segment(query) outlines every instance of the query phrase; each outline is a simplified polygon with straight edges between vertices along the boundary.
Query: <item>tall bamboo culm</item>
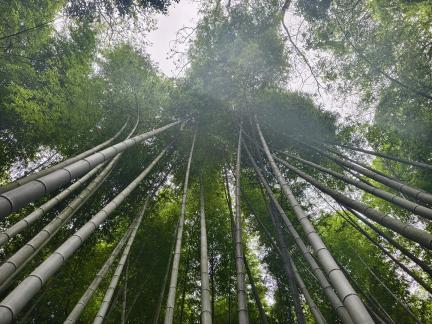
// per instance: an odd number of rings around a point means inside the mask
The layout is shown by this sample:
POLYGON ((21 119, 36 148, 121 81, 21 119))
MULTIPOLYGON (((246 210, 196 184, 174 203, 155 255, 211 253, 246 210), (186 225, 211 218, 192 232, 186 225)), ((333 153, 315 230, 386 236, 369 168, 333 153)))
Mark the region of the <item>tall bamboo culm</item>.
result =
POLYGON ((272 156, 261 130, 257 119, 255 119, 256 126, 261 143, 264 149, 265 154, 285 196, 290 204, 308 239, 316 255, 326 274, 349 313, 354 323, 365 324, 374 322, 363 303, 337 264, 330 252, 327 248, 307 216, 294 196, 288 184, 283 177, 272 156))
POLYGON ((98 288, 100 284, 108 273, 115 260, 116 260, 126 243, 136 223, 137 219, 135 219, 114 249, 110 256, 104 264, 96 275, 94 279, 82 296, 64 322, 64 324, 69 324, 76 323, 82 313, 95 292, 98 288))
MULTIPOLYGON (((92 180, 84 190, 68 204, 64 210, 58 215, 37 234, 5 262, 0 267, 0 291, 4 291, 10 284, 12 280, 37 253, 52 239, 63 225, 72 217, 98 189, 109 175, 120 158, 123 153, 118 153, 94 180, 92 180)), ((137 117, 136 123, 127 137, 128 139, 135 131, 139 122, 139 117, 137 117)), ((23 220, 25 224, 19 222, 16 224, 22 224, 16 230, 20 228, 25 229, 24 225, 28 226, 32 223, 25 219, 23 220)), ((104 165, 103 163, 88 173, 84 178, 90 173, 104 165)), ((33 213, 28 216, 32 216, 33 213)))
POLYGON ((71 164, 35 180, 29 182, 19 187, 4 193, 0 195, 0 219, 17 210, 31 202, 36 200, 45 195, 59 188, 73 180, 85 174, 98 165, 107 161, 116 155, 135 145, 164 131, 172 127, 181 123, 181 121, 177 121, 162 127, 126 140, 95 153, 83 159, 81 159, 71 164))
POLYGON ((241 156, 242 134, 242 125, 240 125, 239 135, 238 139, 237 156, 235 175, 235 209, 234 232, 235 243, 234 247, 237 278, 237 297, 238 319, 240 324, 249 324, 249 317, 247 305, 247 294, 245 282, 245 276, 244 255, 242 239, 242 219, 241 215, 240 186, 241 180, 240 176, 241 172, 241 156))
POLYGON ((255 171, 257 176, 275 207, 279 215, 283 220, 290 234, 300 250, 305 259, 311 268, 326 296, 330 302, 333 308, 343 323, 353 323, 353 322, 348 312, 335 292, 318 264, 312 256, 291 222, 280 205, 267 182, 258 167, 247 146, 244 146, 246 152, 255 171))
POLYGON ((373 151, 342 144, 330 143, 330 144, 351 150, 360 152, 376 156, 401 163, 418 167, 427 169, 432 170, 432 165, 422 162, 415 161, 402 158, 377 151, 373 151))
POLYGON ((52 166, 48 168, 21 178, 4 186, 0 187, 0 194, 6 192, 23 185, 62 168, 86 157, 104 148, 110 144, 122 133, 125 128, 127 124, 129 119, 123 124, 123 125, 119 131, 112 137, 106 141, 86 151, 59 163, 52 166))
POLYGON ((4 244, 11 239, 26 229, 32 224, 55 207, 64 200, 98 172, 105 164, 101 164, 79 179, 73 184, 51 199, 45 203, 38 207, 31 213, 10 227, 0 234, 0 246, 4 244))
POLYGON ((396 232, 410 240, 418 243, 424 247, 431 250, 432 248, 432 234, 426 231, 402 222, 397 219, 382 213, 375 209, 359 201, 350 198, 342 194, 335 190, 329 188, 320 182, 283 160, 277 159, 280 163, 323 192, 334 198, 334 199, 342 204, 359 212, 376 222, 396 232))
POLYGON ((168 295, 165 314, 164 324, 170 324, 173 322, 175 302, 177 283, 180 261, 182 242, 184 225, 186 208, 187 193, 188 189, 189 177, 192 160, 196 138, 197 132, 195 131, 193 138, 190 152, 186 170, 184 183, 183 190, 182 202, 180 216, 178 221, 177 230, 177 234, 176 243, 171 273, 168 295))
POLYGON ((355 163, 346 159, 339 158, 333 155, 314 146, 308 146, 325 156, 329 158, 337 163, 362 174, 395 190, 402 193, 412 197, 421 202, 426 203, 432 203, 432 194, 428 193, 423 190, 413 187, 404 183, 391 178, 385 175, 365 166, 361 166, 358 162, 355 163))
POLYGON ((388 192, 347 176, 327 168, 321 166, 310 161, 300 158, 288 153, 283 152, 283 154, 291 158, 299 161, 316 169, 333 176, 336 178, 374 195, 396 205, 405 209, 413 213, 431 220, 432 218, 432 209, 423 206, 416 203, 400 197, 398 195, 394 194, 388 192))
POLYGON ((207 238, 206 221, 205 210, 204 191, 204 187, 203 178, 201 174, 200 181, 200 226, 201 224, 200 233, 200 258, 201 280, 201 324, 211 324, 212 322, 211 301, 210 292, 209 275, 208 270, 209 266, 208 259, 208 249, 207 238))
POLYGON ((113 295, 123 271, 125 265, 129 256, 130 250, 135 238, 137 232, 141 223, 143 217, 147 208, 148 203, 149 199, 147 198, 142 208, 139 213, 138 218, 135 222, 127 243, 110 283, 101 304, 93 323, 95 324, 99 324, 103 323, 110 305, 113 295))
POLYGON ((167 151, 165 148, 137 178, 130 183, 127 187, 93 217, 58 248, 8 295, 3 300, 0 304, 0 324, 12 322, 18 314, 37 293, 44 285, 51 276, 62 267, 69 257, 71 257, 75 252, 99 227, 106 219, 128 196, 150 172, 167 151))
MULTIPOLYGON (((296 267, 294 262, 291 257, 291 264, 295 274, 295 278, 298 286, 302 293, 306 301, 315 320, 319 324, 326 324, 326 321, 315 302, 312 298, 301 276, 296 267)), ((257 213, 253 207, 250 201, 244 193, 242 189, 242 196, 247 204, 248 208, 254 215, 258 223, 265 234, 271 245, 276 253, 283 264, 284 262, 283 258, 283 254, 281 250, 274 240, 272 236, 261 220, 257 213)), ((270 217, 270 209, 267 202, 265 198, 264 192, 265 191, 261 190, 263 199, 266 206, 268 216, 270 217)), ((287 276, 289 275, 286 271, 284 265, 284 270, 287 276)))

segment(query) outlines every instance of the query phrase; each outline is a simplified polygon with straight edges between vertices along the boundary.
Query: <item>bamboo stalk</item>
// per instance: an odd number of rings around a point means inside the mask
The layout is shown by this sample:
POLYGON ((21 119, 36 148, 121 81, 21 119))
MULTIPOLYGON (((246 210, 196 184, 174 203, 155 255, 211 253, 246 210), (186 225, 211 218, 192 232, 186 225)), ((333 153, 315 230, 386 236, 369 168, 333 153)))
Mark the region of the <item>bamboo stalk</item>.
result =
POLYGON ((282 191, 288 200, 308 239, 331 283, 350 314, 352 320, 356 323, 374 323, 363 303, 343 273, 339 268, 336 262, 307 216, 294 196, 288 184, 283 177, 275 162, 262 133, 257 119, 255 119, 256 128, 267 159, 281 187, 282 191))
POLYGON ((173 322, 175 302, 177 284, 182 242, 186 208, 187 193, 188 189, 189 177, 193 154, 196 138, 197 132, 195 131, 192 142, 191 148, 187 165, 183 189, 183 193, 181 209, 178 225, 176 243, 171 273, 168 296, 167 301, 166 308, 164 324, 170 324, 173 322))
POLYGON ((42 177, 32 181, 12 190, 5 192, 0 195, 0 219, 45 195, 61 187, 71 181, 85 174, 98 165, 109 160, 116 155, 135 145, 164 131, 182 122, 177 121, 164 126, 123 141, 84 158, 42 177))
POLYGON ((136 179, 132 181, 129 185, 89 221, 67 240, 52 254, 43 262, 25 279, 10 293, 6 296, 0 304, 0 324, 13 322, 17 315, 55 272, 61 268, 68 258, 72 256, 75 252, 91 234, 93 234, 112 212, 116 209, 150 172, 157 163, 168 150, 164 149, 136 179))
POLYGON ((258 167, 247 146, 244 146, 245 150, 247 153, 250 161, 257 175, 257 176, 278 212, 278 213, 286 225, 288 231, 299 248, 303 256, 311 268, 326 296, 334 309, 343 323, 353 323, 351 318, 344 305, 333 290, 333 288, 327 279, 320 267, 311 254, 289 219, 280 205, 267 182, 258 167))

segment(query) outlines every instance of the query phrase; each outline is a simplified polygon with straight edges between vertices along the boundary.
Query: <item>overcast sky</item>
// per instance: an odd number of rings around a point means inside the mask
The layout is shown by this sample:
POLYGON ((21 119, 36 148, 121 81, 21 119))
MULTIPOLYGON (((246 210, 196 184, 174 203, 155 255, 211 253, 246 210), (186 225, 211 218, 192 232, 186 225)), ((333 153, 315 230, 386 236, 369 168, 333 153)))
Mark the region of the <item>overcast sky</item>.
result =
POLYGON ((191 27, 195 26, 198 20, 198 10, 199 6, 191 0, 181 0, 180 3, 173 3, 169 8, 168 15, 157 14, 157 29, 153 31, 147 36, 152 45, 146 49, 153 61, 157 63, 161 71, 169 77, 175 76, 176 74, 174 59, 169 58, 170 50, 173 46, 173 42, 176 38, 177 31, 186 26, 191 27))
MULTIPOLYGON (((170 6, 167 15, 158 14, 156 17, 156 29, 148 34, 147 39, 150 43, 146 50, 150 55, 153 61, 158 64, 160 71, 169 77, 176 77, 179 71, 175 64, 175 58, 170 56, 170 51, 174 46, 174 41, 179 30, 184 27, 194 27, 198 21, 199 9, 199 4, 191 0, 182 0, 178 3, 174 3, 170 6)), ((307 68, 299 57, 294 57, 295 61, 295 68, 291 72, 291 78, 285 87, 292 91, 300 91, 312 95, 314 101, 325 109, 339 114, 339 122, 344 122, 350 119, 356 119, 365 121, 370 119, 372 115, 359 115, 355 108, 358 98, 353 96, 341 97, 334 92, 321 91, 318 96, 316 84, 307 68)), ((297 45, 308 57, 311 64, 315 63, 314 54, 304 48, 300 40, 295 37, 297 32, 300 34, 299 25, 305 27, 305 22, 290 9, 285 18, 285 22, 291 32, 291 35, 296 38, 297 45)), ((293 50, 291 55, 296 55, 293 50)), ((287 43, 289 49, 291 45, 287 43)))

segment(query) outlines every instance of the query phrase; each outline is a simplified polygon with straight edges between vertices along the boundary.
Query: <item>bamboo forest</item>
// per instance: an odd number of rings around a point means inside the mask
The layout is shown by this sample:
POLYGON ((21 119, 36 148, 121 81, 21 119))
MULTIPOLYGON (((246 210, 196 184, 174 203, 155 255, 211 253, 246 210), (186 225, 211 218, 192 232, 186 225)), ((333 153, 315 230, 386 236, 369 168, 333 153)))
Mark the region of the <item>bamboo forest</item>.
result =
POLYGON ((319 323, 365 324, 370 323, 432 323, 432 0, 0 0, 0 323, 206 323, 319 323))

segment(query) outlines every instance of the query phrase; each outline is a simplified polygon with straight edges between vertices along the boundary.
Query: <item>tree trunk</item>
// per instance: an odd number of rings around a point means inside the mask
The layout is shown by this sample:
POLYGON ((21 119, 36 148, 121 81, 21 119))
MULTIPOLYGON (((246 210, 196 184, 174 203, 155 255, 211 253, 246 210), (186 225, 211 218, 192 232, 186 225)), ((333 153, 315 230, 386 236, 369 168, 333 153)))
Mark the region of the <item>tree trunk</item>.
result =
POLYGON ((344 205, 358 211, 371 219, 388 228, 389 228, 410 240, 418 243, 428 249, 432 249, 432 234, 408 224, 406 224, 392 217, 385 215, 363 203, 350 198, 334 190, 329 188, 285 161, 278 158, 279 162, 323 192, 329 195, 344 205))
POLYGON ((109 160, 116 155, 135 145, 164 131, 182 122, 180 120, 151 131, 123 141, 75 162, 56 171, 35 180, 29 182, 15 189, 6 192, 0 195, 0 219, 17 210, 31 202, 61 187, 74 179, 80 177, 98 165, 109 160))
POLYGON ((237 151, 237 158, 235 175, 235 220, 234 224, 235 228, 235 254, 237 278, 237 288, 238 310, 238 316, 239 324, 249 324, 249 318, 247 304, 247 298, 245 280, 244 257, 242 238, 242 220, 241 213, 240 190, 241 149, 242 141, 242 128, 240 125, 239 137, 237 151))
POLYGON ((10 323, 31 299, 43 286, 47 281, 85 241, 106 219, 140 183, 149 173, 166 152, 165 148, 136 179, 132 181, 129 185, 108 204, 67 240, 52 254, 11 292, 0 304, 0 317, 4 323, 10 323), (40 278, 43 278, 42 283, 40 278))
MULTIPOLYGON (((332 175, 334 177, 374 195, 396 205, 405 209, 413 213, 431 220, 432 218, 432 209, 422 206, 418 204, 405 199, 401 198, 395 194, 390 193, 378 188, 369 185, 327 168, 322 167, 312 162, 308 161, 287 153, 282 153, 305 164, 313 167, 325 173, 332 175)), ((276 160, 281 161, 281 159, 275 157, 276 160)))
MULTIPOLYGON (((96 316, 93 323, 96 324, 102 324, 104 320, 110 305, 113 296, 123 271, 123 269, 126 264, 131 248, 145 212, 147 205, 145 203, 140 212, 137 220, 131 233, 127 243, 110 283, 108 288, 103 299, 102 303, 96 316)), ((127 294, 127 284, 124 285, 124 290, 127 294)), ((123 315, 122 318, 123 321, 123 315)))
POLYGON ((399 162, 405 164, 415 166, 432 170, 432 165, 426 163, 405 159, 387 154, 381 152, 368 150, 351 146, 347 145, 332 143, 330 143, 330 144, 345 148, 347 149, 356 151, 372 155, 399 162))
POLYGON ((200 188, 200 209, 201 241, 201 245, 200 254, 201 260, 200 264, 201 272, 201 324, 212 324, 212 312, 210 300, 210 289, 208 267, 209 267, 208 256, 207 232, 206 229, 205 208, 204 203, 204 189, 203 178, 201 175, 200 188))
POLYGON ((374 323, 365 307, 353 288, 340 269, 319 235, 296 199, 287 183, 284 179, 271 154, 261 131, 257 118, 256 121, 256 126, 265 154, 286 198, 290 204, 308 239, 330 281, 350 314, 351 318, 356 323, 374 323))
POLYGON ((182 203, 180 217, 179 216, 177 235, 176 244, 172 267, 168 296, 164 324, 170 324, 173 322, 175 302, 177 283, 181 252, 183 232, 185 216, 186 208, 186 203, 190 170, 196 137, 196 130, 193 137, 193 138, 190 152, 185 177, 183 191, 182 203))
POLYGON ((261 182, 275 207, 282 218, 289 232, 299 248, 305 259, 310 266, 325 294, 336 312, 343 323, 353 323, 353 322, 349 314, 339 298, 335 293, 320 267, 312 256, 291 222, 278 202, 252 156, 245 145, 245 150, 247 153, 260 182, 261 182))
POLYGON ((102 143, 74 157, 70 158, 44 170, 37 172, 21 178, 4 186, 0 187, 0 194, 6 192, 23 185, 29 182, 51 173, 62 168, 82 159, 86 158, 86 157, 95 153, 109 145, 111 143, 122 133, 128 122, 128 119, 121 128, 113 137, 102 143))

